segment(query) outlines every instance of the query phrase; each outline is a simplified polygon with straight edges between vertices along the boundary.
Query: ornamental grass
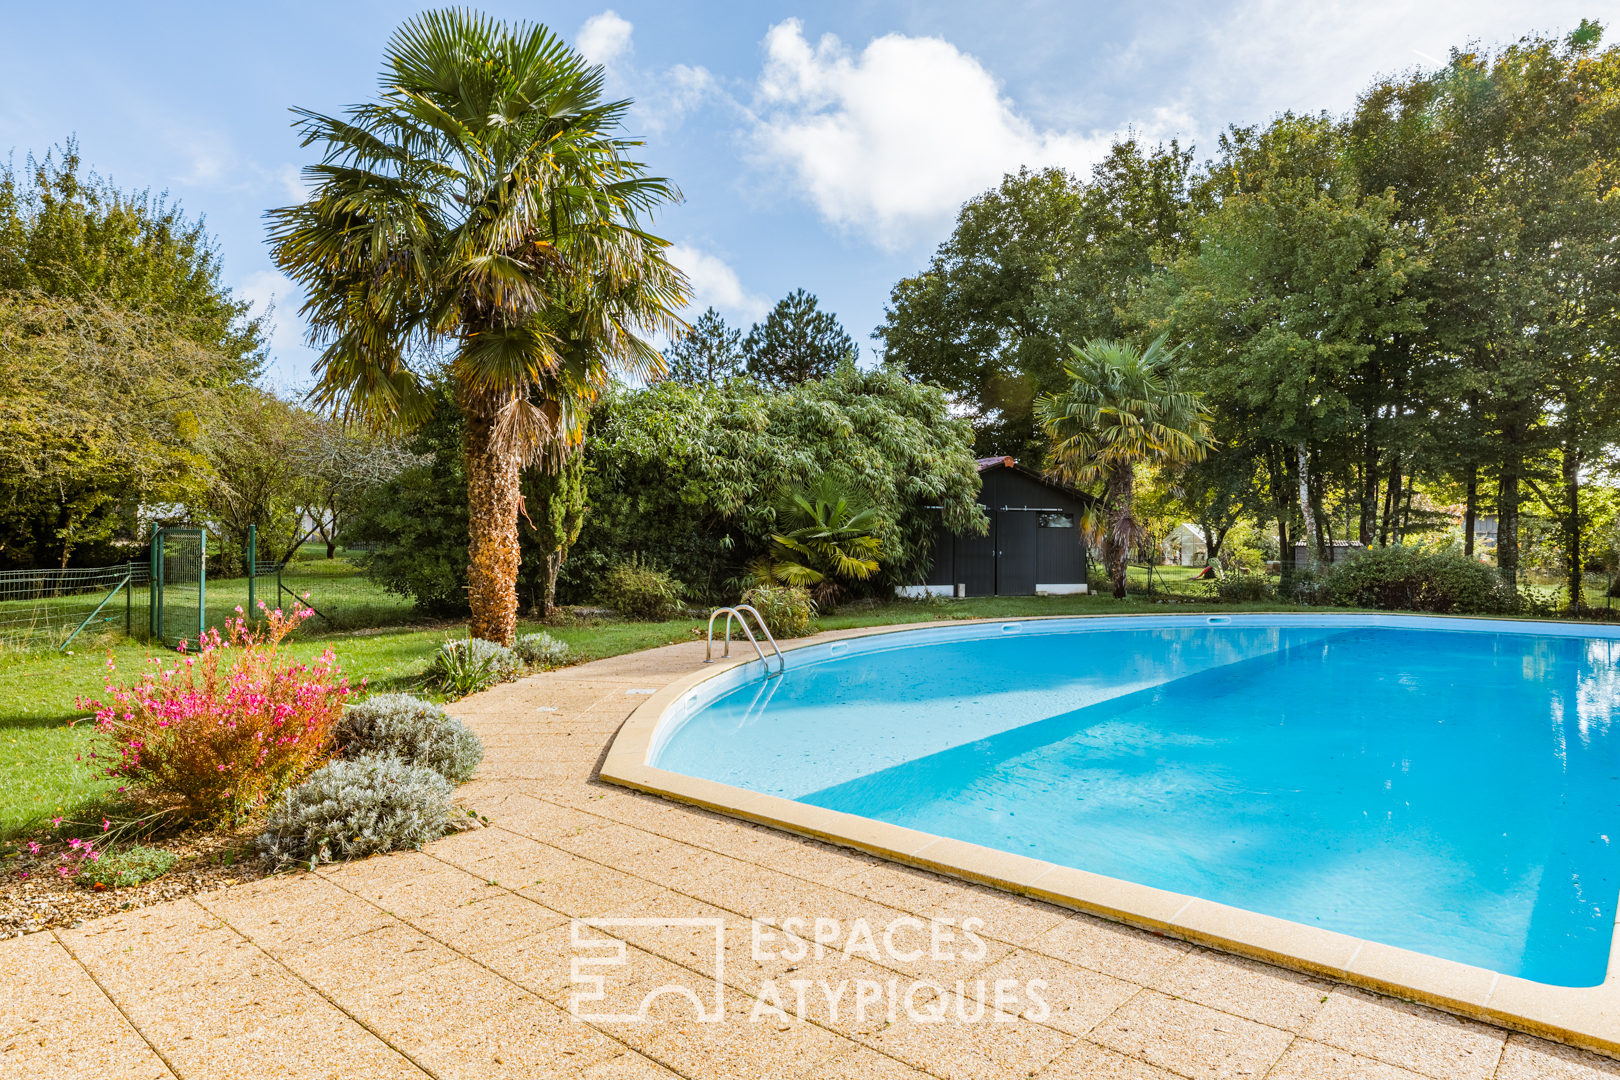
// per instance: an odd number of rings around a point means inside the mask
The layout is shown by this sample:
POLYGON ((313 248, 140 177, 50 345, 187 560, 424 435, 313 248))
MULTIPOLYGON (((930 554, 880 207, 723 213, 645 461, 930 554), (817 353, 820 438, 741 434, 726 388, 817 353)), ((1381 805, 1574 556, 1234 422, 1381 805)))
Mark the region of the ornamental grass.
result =
POLYGON ((110 658, 106 702, 97 702, 97 726, 107 742, 97 755, 117 758, 106 773, 149 795, 179 800, 179 812, 187 818, 215 823, 237 823, 321 764, 329 755, 345 701, 352 693, 330 647, 310 665, 281 657, 278 645, 314 611, 302 607, 286 615, 279 609, 267 612, 262 628, 249 628, 246 618, 228 619, 225 637, 214 628, 201 636, 199 649, 168 662, 153 657, 139 682, 128 686, 115 685, 116 667, 110 658))

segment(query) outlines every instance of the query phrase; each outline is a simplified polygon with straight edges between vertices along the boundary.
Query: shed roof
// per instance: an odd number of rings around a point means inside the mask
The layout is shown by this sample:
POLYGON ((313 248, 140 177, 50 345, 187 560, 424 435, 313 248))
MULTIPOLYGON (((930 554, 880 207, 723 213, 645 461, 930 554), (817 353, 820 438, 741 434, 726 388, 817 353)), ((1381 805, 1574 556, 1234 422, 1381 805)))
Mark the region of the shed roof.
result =
POLYGON ((1005 468, 1073 498, 1089 502, 1095 501, 1095 496, 1075 489, 1051 478, 1042 473, 1017 463, 1012 456, 976 458, 977 471, 981 473, 998 468, 1005 468))

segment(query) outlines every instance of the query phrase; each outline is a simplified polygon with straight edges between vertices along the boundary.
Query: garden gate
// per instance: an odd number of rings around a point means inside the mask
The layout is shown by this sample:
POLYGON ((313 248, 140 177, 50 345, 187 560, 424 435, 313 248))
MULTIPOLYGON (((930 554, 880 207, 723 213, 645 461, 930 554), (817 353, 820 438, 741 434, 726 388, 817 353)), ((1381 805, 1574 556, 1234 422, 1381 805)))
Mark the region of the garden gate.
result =
POLYGON ((163 528, 154 533, 151 551, 150 586, 150 632, 153 638, 167 646, 188 640, 195 649, 206 625, 206 531, 198 528, 163 528))
POLYGON ((258 592, 260 578, 274 578, 275 585, 271 599, 264 601, 269 609, 280 606, 283 593, 293 601, 291 611, 306 607, 324 620, 330 621, 327 615, 315 608, 308 598, 300 596, 296 591, 284 584, 282 577, 284 571, 293 558, 296 547, 280 561, 259 561, 257 554, 257 525, 250 525, 248 531, 248 549, 245 563, 248 579, 248 610, 250 619, 259 619, 258 604, 260 600, 258 592))

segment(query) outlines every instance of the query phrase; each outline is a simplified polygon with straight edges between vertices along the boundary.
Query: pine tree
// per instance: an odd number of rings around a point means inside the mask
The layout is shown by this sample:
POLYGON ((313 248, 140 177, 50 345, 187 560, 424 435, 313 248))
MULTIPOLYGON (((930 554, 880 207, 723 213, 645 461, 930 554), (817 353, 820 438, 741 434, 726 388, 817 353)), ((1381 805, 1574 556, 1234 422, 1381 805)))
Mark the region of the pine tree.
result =
POLYGON ((694 322, 689 330, 674 341, 664 352, 670 380, 690 384, 718 383, 744 373, 744 355, 741 331, 729 327, 714 308, 710 307, 694 322))
POLYGON ((833 314, 819 310, 817 298, 800 288, 779 302, 763 324, 754 324, 743 345, 749 373, 765 386, 781 389, 829 376, 844 358, 858 355, 857 347, 833 314))

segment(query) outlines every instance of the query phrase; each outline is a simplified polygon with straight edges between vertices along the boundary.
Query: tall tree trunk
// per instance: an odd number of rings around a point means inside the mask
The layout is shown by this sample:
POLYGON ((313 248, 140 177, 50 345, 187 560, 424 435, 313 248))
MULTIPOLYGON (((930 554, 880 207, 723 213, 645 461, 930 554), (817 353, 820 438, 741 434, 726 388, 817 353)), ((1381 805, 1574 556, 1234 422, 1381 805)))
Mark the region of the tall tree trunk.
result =
POLYGON ((521 466, 516 456, 494 445, 494 430, 500 403, 490 395, 469 395, 466 407, 465 447, 469 498, 469 539, 468 596, 471 612, 469 632, 473 636, 510 646, 515 638, 518 604, 516 585, 520 556, 517 524, 521 466))
POLYGON ((1319 469, 1319 456, 1313 448, 1310 453, 1310 461, 1309 492, 1316 534, 1316 555, 1319 563, 1331 563, 1330 552, 1333 539, 1332 524, 1326 509, 1328 501, 1326 482, 1319 469))
POLYGON ((1578 616, 1581 604, 1584 569, 1582 547, 1582 524, 1579 506, 1580 476, 1580 453, 1571 440, 1562 448, 1562 467, 1565 495, 1568 511, 1564 530, 1568 571, 1569 611, 1578 616))
POLYGON ((1359 540, 1366 547, 1371 547, 1375 533, 1375 522, 1380 484, 1378 465, 1380 452, 1370 435, 1366 439, 1361 470, 1361 486, 1359 540))
POLYGON ((1415 490, 1415 471, 1406 475, 1404 488, 1405 496, 1404 508, 1401 515, 1399 533, 1398 532, 1399 542, 1404 543, 1405 534, 1410 530, 1410 520, 1413 497, 1415 490))
POLYGON ((550 553, 546 557, 546 579, 543 597, 542 617, 547 620, 552 618, 556 611, 556 589, 558 576, 567 552, 561 548, 550 553))
POLYGON ((1464 547, 1466 556, 1472 558, 1475 553, 1475 532, 1477 513, 1477 489, 1478 471, 1476 463, 1470 462, 1466 470, 1466 499, 1464 529, 1464 547))
POLYGON ((1110 568, 1113 586, 1113 594, 1116 599, 1125 599, 1127 595, 1127 571, 1129 555, 1138 538, 1134 510, 1134 475, 1130 466, 1118 466, 1110 473, 1107 483, 1107 497, 1110 508, 1105 550, 1110 556, 1110 568))
POLYGON ((1308 450, 1306 442, 1300 442, 1296 447, 1298 497, 1305 535, 1307 558, 1310 569, 1314 571, 1320 567, 1320 553, 1319 536, 1310 494, 1310 475, 1308 450))
POLYGON ((1269 487, 1273 498, 1277 517, 1280 585, 1286 594, 1292 578, 1294 568, 1292 539, 1290 525, 1290 504, 1287 448, 1274 443, 1268 443, 1266 458, 1270 479, 1269 487))
POLYGON ((1510 583, 1516 583, 1520 552, 1518 535, 1520 494, 1519 490, 1521 457, 1517 450, 1517 440, 1510 431, 1510 451, 1504 460, 1502 466, 1498 504, 1498 527, 1497 560, 1499 574, 1510 583))
POLYGON ((1400 451, 1392 451, 1392 458, 1390 468, 1390 478, 1385 494, 1382 520, 1379 532, 1379 541, 1381 546, 1387 546, 1392 538, 1399 543, 1395 530, 1401 506, 1402 486, 1402 459, 1400 451))

